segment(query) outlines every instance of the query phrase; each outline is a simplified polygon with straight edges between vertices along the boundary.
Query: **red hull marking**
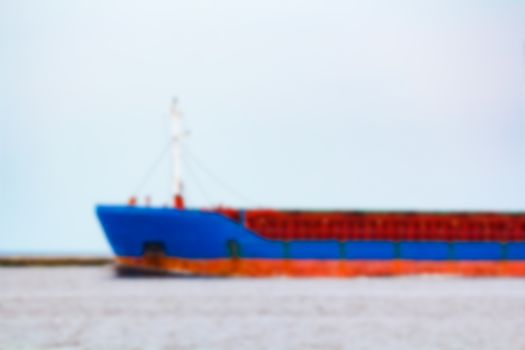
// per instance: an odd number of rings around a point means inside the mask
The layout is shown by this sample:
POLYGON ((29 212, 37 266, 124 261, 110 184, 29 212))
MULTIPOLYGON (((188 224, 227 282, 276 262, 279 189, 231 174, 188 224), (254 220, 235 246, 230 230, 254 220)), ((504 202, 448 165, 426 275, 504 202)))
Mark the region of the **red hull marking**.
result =
POLYGON ((211 259, 207 260, 185 259, 170 257, 151 259, 128 257, 120 257, 116 259, 119 264, 134 268, 194 275, 211 276, 235 276, 258 277, 284 276, 299 277, 342 277, 365 276, 385 276, 431 274, 440 274, 470 276, 518 276, 525 277, 525 261, 508 261, 504 262, 482 261, 449 261, 439 262, 398 260, 380 261, 293 260, 241 259, 236 260, 228 259, 211 259))

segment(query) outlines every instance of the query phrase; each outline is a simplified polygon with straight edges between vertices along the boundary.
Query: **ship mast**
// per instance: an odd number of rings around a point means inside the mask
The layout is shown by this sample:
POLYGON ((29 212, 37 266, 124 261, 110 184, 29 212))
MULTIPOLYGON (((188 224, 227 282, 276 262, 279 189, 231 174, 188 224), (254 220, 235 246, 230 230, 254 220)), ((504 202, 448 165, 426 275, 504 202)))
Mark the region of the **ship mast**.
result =
POLYGON ((182 127, 182 115, 177 107, 178 102, 175 97, 172 102, 171 111, 171 133, 172 155, 172 173, 171 186, 173 202, 173 206, 178 209, 184 209, 184 201, 182 192, 183 188, 182 181, 182 141, 184 134, 182 127))

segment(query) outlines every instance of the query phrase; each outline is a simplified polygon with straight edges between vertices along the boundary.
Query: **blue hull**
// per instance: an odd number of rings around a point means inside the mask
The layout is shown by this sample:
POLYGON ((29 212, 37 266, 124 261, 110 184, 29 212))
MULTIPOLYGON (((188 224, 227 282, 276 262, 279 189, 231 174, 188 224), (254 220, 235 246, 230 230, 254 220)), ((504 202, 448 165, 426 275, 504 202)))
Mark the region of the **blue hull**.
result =
POLYGON ((356 241, 339 242, 334 240, 316 241, 283 241, 266 239, 247 229, 243 225, 217 213, 198 210, 178 210, 170 208, 146 208, 123 206, 98 206, 96 211, 111 246, 117 256, 124 257, 139 258, 145 256, 145 247, 152 244, 161 245, 166 256, 184 259, 228 259, 233 257, 247 259, 338 260, 369 260, 374 261, 397 260, 430 261, 525 261, 525 242, 426 242, 356 241))

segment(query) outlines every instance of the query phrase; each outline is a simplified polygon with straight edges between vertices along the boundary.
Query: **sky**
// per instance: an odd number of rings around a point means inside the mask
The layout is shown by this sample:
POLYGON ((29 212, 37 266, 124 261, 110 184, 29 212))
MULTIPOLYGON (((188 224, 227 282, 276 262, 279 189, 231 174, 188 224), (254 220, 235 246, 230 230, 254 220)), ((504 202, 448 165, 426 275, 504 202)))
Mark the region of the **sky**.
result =
POLYGON ((190 136, 185 140, 183 169, 186 200, 191 207, 207 207, 221 204, 232 207, 525 211, 525 1, 316 1, 312 0, 134 1, 3 0, 0 9, 0 253, 111 253, 93 211, 98 203, 124 204, 131 195, 151 196, 155 206, 169 201, 169 157, 161 157, 168 141, 170 100, 177 95, 190 136))

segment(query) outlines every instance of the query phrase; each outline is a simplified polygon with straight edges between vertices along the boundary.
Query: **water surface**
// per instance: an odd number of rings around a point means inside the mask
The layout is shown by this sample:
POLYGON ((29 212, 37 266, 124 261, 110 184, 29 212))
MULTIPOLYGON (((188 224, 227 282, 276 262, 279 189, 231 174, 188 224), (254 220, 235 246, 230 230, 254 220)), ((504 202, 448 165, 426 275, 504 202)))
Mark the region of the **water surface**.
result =
POLYGON ((423 277, 335 279, 244 279, 116 278, 111 267, 0 268, 0 349, 305 349, 525 349, 525 279, 473 279, 449 277, 423 277))

